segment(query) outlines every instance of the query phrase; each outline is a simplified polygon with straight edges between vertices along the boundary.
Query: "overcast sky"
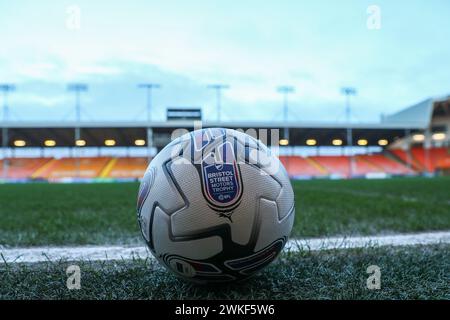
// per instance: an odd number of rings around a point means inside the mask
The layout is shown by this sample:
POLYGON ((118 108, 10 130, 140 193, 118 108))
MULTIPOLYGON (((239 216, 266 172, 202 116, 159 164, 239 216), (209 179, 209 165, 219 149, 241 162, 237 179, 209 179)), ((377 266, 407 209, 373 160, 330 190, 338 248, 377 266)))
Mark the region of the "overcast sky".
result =
POLYGON ((389 114, 428 97, 450 94, 450 4, 449 0, 369 1, 362 0, 322 1, 165 1, 27 1, 0 1, 0 82, 12 82, 18 85, 10 100, 13 120, 73 120, 73 96, 65 90, 68 82, 81 81, 89 84, 89 92, 83 96, 83 120, 135 120, 144 118, 145 94, 135 86, 141 82, 158 82, 163 87, 154 94, 153 119, 164 120, 166 106, 201 106, 207 118, 215 119, 215 95, 205 87, 209 83, 227 83, 231 88, 224 92, 222 120, 282 120, 281 98, 275 89, 279 84, 295 85, 296 91, 290 98, 290 120, 344 121, 344 99, 339 91, 342 86, 355 86, 359 93, 352 101, 355 121, 377 121, 381 113, 389 114), (380 28, 376 29, 375 15, 368 7, 377 5, 381 13, 380 28))

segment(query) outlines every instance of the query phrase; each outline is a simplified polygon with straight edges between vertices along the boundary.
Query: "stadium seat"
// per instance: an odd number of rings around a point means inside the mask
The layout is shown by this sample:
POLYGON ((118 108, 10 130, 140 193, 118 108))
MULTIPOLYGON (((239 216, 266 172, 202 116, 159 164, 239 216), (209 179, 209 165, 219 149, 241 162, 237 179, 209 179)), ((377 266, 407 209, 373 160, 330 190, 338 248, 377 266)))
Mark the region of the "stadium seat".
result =
MULTIPOLYGON (((31 177, 34 172, 47 163, 51 161, 51 158, 9 158, 8 160, 9 164, 6 178, 11 179, 25 179, 31 177)), ((4 160, 0 160, 0 175, 3 171, 4 160)))
POLYGON ((106 170, 103 174, 104 177, 115 178, 142 178, 144 174, 149 162, 148 158, 142 157, 130 157, 126 158, 116 158, 111 160, 111 164, 110 168, 106 170))
POLYGON ((408 165, 415 170, 419 171, 423 171, 423 166, 414 158, 412 154, 409 157, 406 151, 401 149, 393 149, 389 151, 392 156, 396 158, 406 165, 407 167, 408 165))
MULTIPOLYGON (((145 157, 126 157, 122 158, 100 157, 83 157, 78 160, 74 158, 63 158, 59 159, 47 158, 9 158, 9 167, 7 178, 12 179, 24 179, 29 178, 55 180, 67 178, 100 178, 127 179, 139 179, 144 175, 149 160, 145 157)), ((354 157, 354 176, 362 176, 373 173, 385 173, 393 175, 404 175, 413 174, 417 170, 422 171, 425 167, 432 172, 447 167, 450 162, 450 154, 446 148, 434 148, 429 150, 429 160, 427 164, 425 149, 419 148, 413 148, 409 158, 404 150, 391 150, 386 154, 358 155, 354 157), (409 159, 412 169, 407 166, 409 159)), ((299 178, 323 177, 333 175, 348 178, 350 170, 350 158, 346 156, 314 156, 310 157, 292 156, 280 156, 281 161, 287 170, 290 177, 299 178)), ((3 160, 0 160, 0 175, 3 167, 3 160)))
POLYGON ((94 178, 99 177, 102 170, 106 165, 110 159, 109 157, 85 157, 81 158, 68 158, 54 159, 33 174, 33 178, 43 178, 51 180, 67 178, 94 178))
POLYGON ((324 176, 328 174, 328 172, 310 159, 298 156, 280 156, 280 160, 285 167, 290 177, 313 177, 324 176))
POLYGON ((427 156, 427 151, 423 148, 412 148, 411 152, 413 156, 420 164, 424 168, 429 172, 433 172, 436 170, 437 164, 445 159, 450 157, 450 155, 447 148, 432 148, 428 150, 428 159, 427 156))
POLYGON ((374 166, 379 169, 377 172, 383 172, 389 174, 395 175, 410 174, 414 173, 414 171, 410 169, 405 165, 397 161, 382 154, 375 154, 371 155, 361 155, 357 158, 372 164, 374 166))
POLYGON ((349 167, 350 165, 349 158, 345 156, 314 156, 309 158, 313 160, 313 161, 317 163, 324 168, 329 174, 338 175, 344 177, 349 177, 349 167))

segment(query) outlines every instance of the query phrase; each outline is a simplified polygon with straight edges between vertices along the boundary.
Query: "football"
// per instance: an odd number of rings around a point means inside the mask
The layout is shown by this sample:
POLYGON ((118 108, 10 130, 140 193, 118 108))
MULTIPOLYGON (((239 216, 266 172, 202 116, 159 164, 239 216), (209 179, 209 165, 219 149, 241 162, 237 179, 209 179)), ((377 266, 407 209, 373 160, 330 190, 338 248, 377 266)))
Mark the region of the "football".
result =
POLYGON ((197 283, 228 282, 247 278, 271 263, 284 247, 292 228, 295 214, 293 190, 288 176, 282 164, 262 142, 240 131, 219 128, 198 130, 185 134, 171 142, 154 157, 147 169, 140 185, 137 208, 138 220, 142 235, 155 258, 169 270, 181 277, 197 283))

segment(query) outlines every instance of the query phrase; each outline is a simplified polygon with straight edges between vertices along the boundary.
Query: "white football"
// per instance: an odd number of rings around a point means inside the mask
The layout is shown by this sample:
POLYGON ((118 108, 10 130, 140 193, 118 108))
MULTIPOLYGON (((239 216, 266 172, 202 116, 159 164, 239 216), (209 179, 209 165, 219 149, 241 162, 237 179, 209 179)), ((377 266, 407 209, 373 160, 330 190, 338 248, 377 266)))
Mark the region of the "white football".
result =
POLYGON ((247 278, 273 261, 284 247, 292 228, 295 214, 293 190, 288 176, 279 159, 271 154, 269 149, 261 142, 242 132, 222 128, 198 130, 184 135, 174 140, 156 155, 147 169, 141 183, 138 198, 138 220, 143 237, 152 253, 167 269, 184 278, 198 283, 225 282, 247 278))

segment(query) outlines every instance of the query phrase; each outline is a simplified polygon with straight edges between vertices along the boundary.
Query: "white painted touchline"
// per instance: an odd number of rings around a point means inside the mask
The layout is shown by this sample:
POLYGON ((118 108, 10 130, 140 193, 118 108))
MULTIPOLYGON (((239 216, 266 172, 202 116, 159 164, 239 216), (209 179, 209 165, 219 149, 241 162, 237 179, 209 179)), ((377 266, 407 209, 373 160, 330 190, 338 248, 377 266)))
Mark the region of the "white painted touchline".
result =
MULTIPOLYGON (((76 247, 46 247, 24 248, 12 248, 6 249, 0 247, 0 263, 28 263, 65 260, 68 261, 93 261, 116 260, 153 257, 145 246, 80 246, 76 247)), ((305 239, 293 239, 288 241, 284 250, 296 252, 302 250, 320 250, 339 249, 360 248, 370 246, 388 246, 425 245, 443 243, 450 243, 450 231, 438 232, 412 234, 386 235, 382 236, 352 237, 340 237, 305 239)))
POLYGON ((450 243, 450 231, 446 231, 442 232, 417 233, 413 234, 400 234, 376 236, 352 237, 336 237, 309 239, 289 240, 285 247, 285 250, 289 250, 298 251, 302 249, 318 250, 341 249, 360 248, 370 246, 395 246, 418 245, 425 245, 443 243, 450 243))

